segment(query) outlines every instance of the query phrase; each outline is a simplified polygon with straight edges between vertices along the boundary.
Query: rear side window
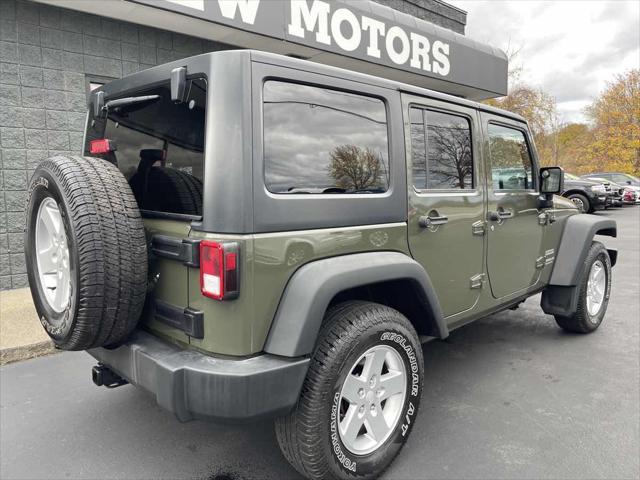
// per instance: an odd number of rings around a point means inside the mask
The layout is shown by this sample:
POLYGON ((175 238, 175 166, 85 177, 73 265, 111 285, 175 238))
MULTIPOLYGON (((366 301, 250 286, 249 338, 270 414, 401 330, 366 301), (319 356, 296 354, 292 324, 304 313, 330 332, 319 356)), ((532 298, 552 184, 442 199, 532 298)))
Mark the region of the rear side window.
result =
POLYGON ((533 165, 532 160, 524 132, 517 129, 495 124, 489 124, 488 129, 490 145, 491 172, 494 191, 505 190, 530 190, 535 188, 533 177, 533 165))
POLYGON ((471 144, 471 128, 469 120, 465 117, 453 114, 419 108, 411 108, 410 115, 411 123, 412 167, 414 187, 419 190, 462 189, 473 189, 473 162, 471 144))
POLYGON ((291 194, 382 193, 389 189, 389 155, 387 117, 385 105, 380 99, 323 88, 277 81, 267 81, 264 86, 264 145, 265 185, 270 192, 280 194, 291 194))
POLYGON ((169 82, 156 88, 139 91, 126 96, 140 96, 159 95, 159 99, 110 110, 107 119, 96 119, 94 126, 87 134, 87 138, 106 138, 115 143, 116 151, 104 157, 115 163, 128 180, 141 210, 145 211, 194 216, 202 216, 202 186, 204 171, 204 143, 206 100, 206 84, 204 80, 197 79, 189 82, 188 99, 183 103, 176 104, 171 101, 169 82))

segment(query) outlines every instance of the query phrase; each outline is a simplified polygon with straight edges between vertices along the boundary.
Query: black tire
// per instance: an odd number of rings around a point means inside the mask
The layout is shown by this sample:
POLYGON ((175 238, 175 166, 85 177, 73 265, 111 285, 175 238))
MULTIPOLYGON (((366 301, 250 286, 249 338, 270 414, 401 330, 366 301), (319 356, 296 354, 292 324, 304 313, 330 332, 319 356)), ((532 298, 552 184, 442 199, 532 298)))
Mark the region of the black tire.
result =
POLYGON ((594 210, 591 207, 591 203, 588 198, 580 193, 572 193, 571 195, 567 195, 567 198, 573 202, 580 210, 581 213, 590 213, 594 210))
POLYGON ((593 209, 588 198, 584 195, 577 193, 573 193, 567 196, 568 200, 569 199, 580 209, 581 213, 592 213, 593 209))
POLYGON ((139 209, 126 179, 114 165, 98 158, 56 156, 46 160, 37 167, 30 181, 25 238, 25 249, 29 283, 36 310, 45 329, 57 347, 66 350, 81 350, 101 346, 115 345, 124 340, 135 328, 143 309, 147 287, 147 252, 145 234, 139 209), (54 310, 45 295, 39 278, 35 239, 36 223, 40 206, 46 198, 52 198, 57 204, 65 231, 69 253, 70 279, 70 296, 67 308, 59 313, 54 310))
POLYGON ((198 216, 202 215, 203 186, 201 181, 196 177, 188 173, 169 167, 151 167, 145 172, 138 171, 131 179, 130 183, 140 207, 144 210, 148 210, 177 213, 198 216))
POLYGON ((611 262, 607 251, 602 243, 594 241, 591 246, 583 264, 578 286, 579 290, 577 309, 575 313, 569 317, 555 315, 555 319, 558 325, 564 330, 575 333, 590 333, 596 330, 601 324, 605 315, 610 297, 611 285, 611 262), (605 288, 604 299, 596 314, 590 314, 587 305, 588 284, 589 276, 592 267, 597 261, 601 262, 604 268, 605 280, 605 288))
POLYGON ((276 420, 276 435, 283 454, 298 472, 310 479, 364 479, 377 478, 389 465, 406 442, 417 416, 423 385, 424 370, 421 344, 413 327, 404 316, 394 309, 374 303, 351 301, 332 307, 327 314, 316 345, 298 403, 292 413, 276 420), (340 394, 343 383, 355 362, 371 347, 380 345, 389 346, 397 351, 405 367, 406 377, 406 392, 398 421, 388 437, 377 449, 366 455, 355 455, 345 447, 337 430, 341 409, 340 394))

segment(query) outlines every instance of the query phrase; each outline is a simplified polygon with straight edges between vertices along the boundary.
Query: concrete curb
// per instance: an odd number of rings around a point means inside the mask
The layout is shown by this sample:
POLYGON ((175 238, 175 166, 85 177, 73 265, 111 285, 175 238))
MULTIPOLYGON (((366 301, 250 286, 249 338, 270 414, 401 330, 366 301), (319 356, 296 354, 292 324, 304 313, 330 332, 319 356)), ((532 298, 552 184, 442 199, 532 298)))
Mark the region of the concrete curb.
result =
POLYGON ((44 341, 33 344, 8 348, 0 350, 0 366, 6 365, 15 362, 32 358, 38 357, 55 353, 61 351, 56 349, 51 341, 44 341))

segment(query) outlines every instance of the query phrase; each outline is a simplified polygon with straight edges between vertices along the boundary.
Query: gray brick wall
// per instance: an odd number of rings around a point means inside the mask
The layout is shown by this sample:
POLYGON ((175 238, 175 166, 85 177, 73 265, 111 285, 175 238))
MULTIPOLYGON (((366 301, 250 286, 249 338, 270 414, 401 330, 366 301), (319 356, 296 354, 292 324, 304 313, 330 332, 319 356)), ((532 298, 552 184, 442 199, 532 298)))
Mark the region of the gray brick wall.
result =
MULTIPOLYGON (((80 153, 86 112, 87 76, 117 78, 152 66, 199 53, 227 48, 223 45, 183 35, 26 1, 14 0, 0 0, 0 289, 24 287, 27 283, 23 246, 24 218, 27 182, 38 163, 50 155, 80 153)), ((466 16, 436 0, 377 0, 381 3, 463 33, 466 16)))
POLYGON ((373 0, 379 3, 383 4, 400 11, 414 16, 451 30, 457 33, 464 34, 466 23, 466 12, 456 8, 440 0, 373 0))

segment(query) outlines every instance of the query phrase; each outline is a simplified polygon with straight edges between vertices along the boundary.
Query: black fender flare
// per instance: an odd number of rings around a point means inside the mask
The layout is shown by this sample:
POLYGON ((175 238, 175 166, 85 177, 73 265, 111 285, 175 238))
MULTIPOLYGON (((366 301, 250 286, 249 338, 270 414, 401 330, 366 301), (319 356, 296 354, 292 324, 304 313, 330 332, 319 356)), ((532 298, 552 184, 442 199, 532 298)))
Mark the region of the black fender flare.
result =
MULTIPOLYGON (((548 285, 543 292, 541 300, 541 307, 545 313, 566 316, 572 315, 577 310, 578 288, 582 267, 595 235, 601 235, 613 237, 617 237, 617 225, 615 220, 587 214, 576 214, 567 218, 560 243, 557 250, 555 263, 548 285)), ((617 262, 617 250, 608 249, 612 267, 617 262)))
POLYGON ((408 279, 416 286, 425 307, 431 312, 435 329, 434 335, 444 338, 448 337, 448 330, 434 289, 427 273, 420 264, 407 255, 397 252, 368 252, 327 258, 308 263, 299 268, 291 277, 283 294, 263 349, 267 353, 289 357, 293 357, 311 354, 327 308, 334 296, 343 291, 353 288, 387 281, 408 279))

